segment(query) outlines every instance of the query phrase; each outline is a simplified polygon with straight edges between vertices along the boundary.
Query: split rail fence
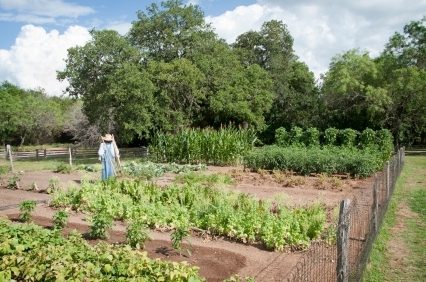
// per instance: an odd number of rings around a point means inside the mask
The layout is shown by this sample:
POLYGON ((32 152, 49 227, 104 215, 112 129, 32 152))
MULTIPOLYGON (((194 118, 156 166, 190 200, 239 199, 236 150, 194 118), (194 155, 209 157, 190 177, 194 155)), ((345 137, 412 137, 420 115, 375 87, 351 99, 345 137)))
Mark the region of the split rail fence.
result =
MULTIPOLYGON (((72 159, 91 158, 98 158, 98 148, 65 147, 62 148, 37 149, 30 151, 11 151, 12 158, 15 162, 15 160, 38 160, 50 158, 61 158, 66 159, 70 157, 71 155, 72 159)), ((140 147, 136 148, 119 148, 120 158, 145 158, 149 156, 149 151, 147 147, 140 147)), ((2 150, 0 156, 4 158, 9 159, 9 154, 6 150, 2 150)))
POLYGON ((386 164, 383 170, 375 174, 373 187, 366 189, 362 189, 351 197, 342 201, 340 205, 340 212, 338 220, 331 226, 336 226, 334 231, 336 235, 336 244, 328 244, 321 242, 314 242, 297 263, 286 275, 277 281, 296 282, 308 281, 319 282, 325 282, 336 281, 340 282, 357 281, 361 281, 375 240, 378 235, 390 201, 394 191, 396 182, 402 170, 405 160, 405 148, 401 148, 386 164))

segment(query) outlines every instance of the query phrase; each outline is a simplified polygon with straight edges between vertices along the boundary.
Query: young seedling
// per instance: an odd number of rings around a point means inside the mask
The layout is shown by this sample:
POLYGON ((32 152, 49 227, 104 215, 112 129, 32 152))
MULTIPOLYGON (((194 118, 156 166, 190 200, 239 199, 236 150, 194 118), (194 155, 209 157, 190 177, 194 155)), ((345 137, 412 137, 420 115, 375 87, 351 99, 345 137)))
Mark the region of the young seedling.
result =
MULTIPOLYGON (((182 248, 181 244, 184 239, 192 246, 192 244, 190 240, 186 239, 190 234, 186 227, 177 227, 171 234, 170 239, 171 237, 172 245, 174 250, 179 250, 179 255, 182 256, 181 253, 181 248, 182 248)), ((191 255, 191 253, 189 249, 186 249, 187 252, 190 257, 191 255)))
POLYGON ((28 222, 31 218, 31 212, 35 209, 36 205, 36 202, 33 200, 28 200, 21 202, 21 203, 19 208, 21 212, 24 212, 20 215, 20 219, 24 221, 24 222, 28 222))
POLYGON ((61 230, 66 226, 68 222, 69 214, 68 212, 64 210, 60 210, 54 214, 52 218, 52 222, 54 230, 61 230))

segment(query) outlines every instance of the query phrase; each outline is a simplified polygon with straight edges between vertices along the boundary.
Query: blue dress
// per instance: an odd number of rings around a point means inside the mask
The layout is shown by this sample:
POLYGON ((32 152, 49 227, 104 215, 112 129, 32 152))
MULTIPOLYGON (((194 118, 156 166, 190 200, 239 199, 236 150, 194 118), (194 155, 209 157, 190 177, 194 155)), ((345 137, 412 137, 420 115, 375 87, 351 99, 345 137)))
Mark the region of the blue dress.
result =
POLYGON ((115 176, 114 170, 115 156, 114 148, 112 142, 104 142, 106 143, 101 143, 100 147, 98 151, 98 154, 101 159, 103 165, 102 166, 102 178, 103 180, 115 176))

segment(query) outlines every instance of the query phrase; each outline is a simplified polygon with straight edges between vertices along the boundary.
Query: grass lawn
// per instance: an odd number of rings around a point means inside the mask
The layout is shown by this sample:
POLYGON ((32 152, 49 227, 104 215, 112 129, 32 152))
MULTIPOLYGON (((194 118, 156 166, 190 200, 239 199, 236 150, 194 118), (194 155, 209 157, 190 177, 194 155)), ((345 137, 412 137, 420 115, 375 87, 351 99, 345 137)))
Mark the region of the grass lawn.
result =
POLYGON ((370 258, 370 262, 365 272, 363 281, 422 281, 426 281, 426 156, 406 156, 405 166, 397 182, 394 194, 392 199, 380 233, 375 244, 370 258))

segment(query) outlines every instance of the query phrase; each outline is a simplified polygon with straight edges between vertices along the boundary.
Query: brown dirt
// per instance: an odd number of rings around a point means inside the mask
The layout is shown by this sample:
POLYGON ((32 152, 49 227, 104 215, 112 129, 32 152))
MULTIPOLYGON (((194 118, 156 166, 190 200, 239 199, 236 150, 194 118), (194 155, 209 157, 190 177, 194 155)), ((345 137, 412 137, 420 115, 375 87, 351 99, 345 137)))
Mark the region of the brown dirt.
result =
MULTIPOLYGON (((170 233, 166 232, 151 231, 150 235, 155 240, 147 242, 144 251, 148 252, 149 257, 175 261, 187 260, 191 265, 200 267, 199 273, 209 281, 221 281, 234 274, 244 277, 251 276, 257 281, 279 281, 297 262, 304 252, 274 252, 265 250, 261 244, 244 244, 240 242, 231 241, 225 238, 210 238, 193 234, 189 239, 193 245, 184 244, 183 248, 189 248, 192 254, 188 256, 186 252, 182 251, 182 256, 172 248, 170 240, 170 233)), ((202 173, 229 173, 238 184, 227 187, 244 193, 249 193, 260 199, 274 198, 283 200, 289 205, 308 205, 314 202, 320 201, 324 203, 331 209, 353 193, 360 189, 372 186, 371 179, 360 180, 348 179, 343 176, 339 176, 334 179, 317 176, 304 177, 287 174, 274 175, 270 172, 257 173, 244 171, 243 167, 219 167, 209 166, 208 170, 202 173)), ((16 205, 25 200, 48 200, 49 196, 45 191, 49 185, 49 180, 55 177, 59 178, 61 183, 68 185, 79 185, 81 179, 93 179, 100 178, 99 173, 86 173, 74 172, 70 174, 60 174, 49 171, 39 171, 37 172, 24 172, 19 175, 20 181, 20 189, 16 190, 6 189, 7 179, 12 175, 3 175, 0 181, 0 207, 16 205), (38 191, 24 191, 32 186, 33 182, 37 183, 38 191)), ((39 204, 31 216, 35 223, 46 227, 51 226, 51 218, 56 211, 45 204, 39 204)), ((71 212, 67 228, 63 231, 65 235, 73 229, 87 235, 89 223, 85 221, 85 215, 80 213, 71 212)), ((112 243, 124 243, 126 224, 122 222, 116 222, 108 241, 112 243)), ((19 210, 16 206, 0 211, 0 215, 5 215, 15 221, 19 219, 19 210)), ((155 180, 159 185, 166 185, 172 182, 176 174, 169 173, 155 180)))

